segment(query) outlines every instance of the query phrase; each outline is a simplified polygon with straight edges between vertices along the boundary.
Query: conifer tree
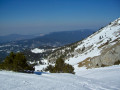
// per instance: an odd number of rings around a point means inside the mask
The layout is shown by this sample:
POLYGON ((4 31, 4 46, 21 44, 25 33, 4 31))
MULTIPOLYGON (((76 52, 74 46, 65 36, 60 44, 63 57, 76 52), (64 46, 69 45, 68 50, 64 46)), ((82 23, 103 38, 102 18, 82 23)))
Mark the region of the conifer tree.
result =
POLYGON ((33 66, 28 65, 27 62, 26 58, 25 57, 22 53, 16 53, 16 54, 12 52, 9 54, 9 57, 8 55, 2 64, 0 64, 0 68, 3 69, 7 70, 11 70, 19 72, 24 72, 26 70, 33 70, 34 72, 34 70, 33 66))
POLYGON ((62 58, 61 57, 57 59, 55 65, 55 66, 50 65, 44 70, 46 71, 50 71, 52 73, 70 73, 74 74, 74 67, 71 66, 73 65, 66 64, 62 58))

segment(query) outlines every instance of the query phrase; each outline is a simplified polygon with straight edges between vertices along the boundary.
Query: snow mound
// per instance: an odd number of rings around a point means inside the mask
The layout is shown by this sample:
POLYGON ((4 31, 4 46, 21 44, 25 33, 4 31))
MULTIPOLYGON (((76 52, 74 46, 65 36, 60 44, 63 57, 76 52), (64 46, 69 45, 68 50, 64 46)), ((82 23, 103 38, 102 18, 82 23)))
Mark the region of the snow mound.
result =
POLYGON ((34 48, 36 49, 32 49, 31 52, 34 53, 42 53, 46 51, 44 49, 34 48))

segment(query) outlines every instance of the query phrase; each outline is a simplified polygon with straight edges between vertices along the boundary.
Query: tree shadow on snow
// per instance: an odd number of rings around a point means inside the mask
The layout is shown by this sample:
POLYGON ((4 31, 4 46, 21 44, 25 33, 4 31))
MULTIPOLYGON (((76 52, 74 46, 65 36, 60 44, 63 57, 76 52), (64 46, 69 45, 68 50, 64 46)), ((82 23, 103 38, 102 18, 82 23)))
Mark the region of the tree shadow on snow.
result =
POLYGON ((36 71, 33 73, 37 75, 48 74, 47 72, 43 72, 36 71))

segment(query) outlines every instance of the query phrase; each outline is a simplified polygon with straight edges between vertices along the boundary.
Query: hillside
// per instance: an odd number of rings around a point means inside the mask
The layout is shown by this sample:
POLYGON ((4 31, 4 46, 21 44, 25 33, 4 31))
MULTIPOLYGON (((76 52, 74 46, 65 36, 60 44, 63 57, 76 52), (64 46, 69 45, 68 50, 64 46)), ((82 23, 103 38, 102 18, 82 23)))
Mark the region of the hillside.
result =
POLYGON ((120 71, 120 66, 113 66, 111 67, 100 68, 94 69, 90 69, 88 70, 84 68, 80 69, 79 68, 79 73, 77 75, 69 74, 63 73, 65 74, 60 73, 62 74, 55 73, 57 74, 45 73, 40 74, 42 75, 37 75, 40 73, 36 72, 34 73, 36 74, 31 74, 19 73, 7 71, 0 71, 0 82, 1 80, 0 89, 3 90, 119 90, 120 88, 120 84, 119 86, 120 80, 119 81, 120 71))
MULTIPOLYGON (((32 37, 31 35, 11 35, 0 37, 0 41, 2 41, 4 39, 4 41, 8 41, 6 40, 5 39, 8 39, 9 42, 3 43, 0 44, 0 60, 3 60, 11 51, 14 52, 25 52, 26 56, 28 57, 26 53, 28 53, 28 54, 31 53, 31 49, 37 48, 44 49, 48 49, 50 47, 55 47, 62 46, 75 42, 87 37, 89 35, 93 33, 93 31, 91 30, 86 29, 82 30, 77 30, 69 31, 55 32, 43 35, 44 36, 39 36, 35 38, 35 35, 34 38, 30 39, 26 39, 31 36, 32 37), (27 52, 26 51, 27 49, 27 52)), ((37 58, 32 57, 33 59, 31 60, 40 60, 39 58, 35 59, 37 58)), ((44 58, 40 56, 42 55, 40 55, 38 56, 38 55, 36 57, 39 57, 44 58)))
POLYGON ((102 67, 107 66, 118 64, 120 63, 120 18, 119 18, 114 21, 110 23, 105 27, 102 28, 90 36, 81 41, 71 44, 72 45, 62 47, 54 51, 54 53, 50 54, 47 59, 48 61, 49 62, 54 64, 56 59, 60 57, 62 57, 65 61, 65 62, 70 64, 74 66, 75 68, 75 72, 77 67, 82 67, 84 66, 88 68, 98 67, 102 67))

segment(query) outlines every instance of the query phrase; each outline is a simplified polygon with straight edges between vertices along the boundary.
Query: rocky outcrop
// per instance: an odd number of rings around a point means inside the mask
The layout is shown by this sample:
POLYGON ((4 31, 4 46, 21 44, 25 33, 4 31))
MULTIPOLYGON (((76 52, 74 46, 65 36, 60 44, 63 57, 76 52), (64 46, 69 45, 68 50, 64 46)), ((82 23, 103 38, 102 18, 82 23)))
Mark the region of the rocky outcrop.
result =
POLYGON ((91 66, 91 68, 96 67, 101 67, 113 65, 118 64, 120 64, 120 44, 118 41, 118 43, 108 48, 108 47, 104 49, 103 50, 101 55, 99 56, 94 57, 90 59, 91 63, 90 61, 89 65, 86 66, 90 68, 91 66))

